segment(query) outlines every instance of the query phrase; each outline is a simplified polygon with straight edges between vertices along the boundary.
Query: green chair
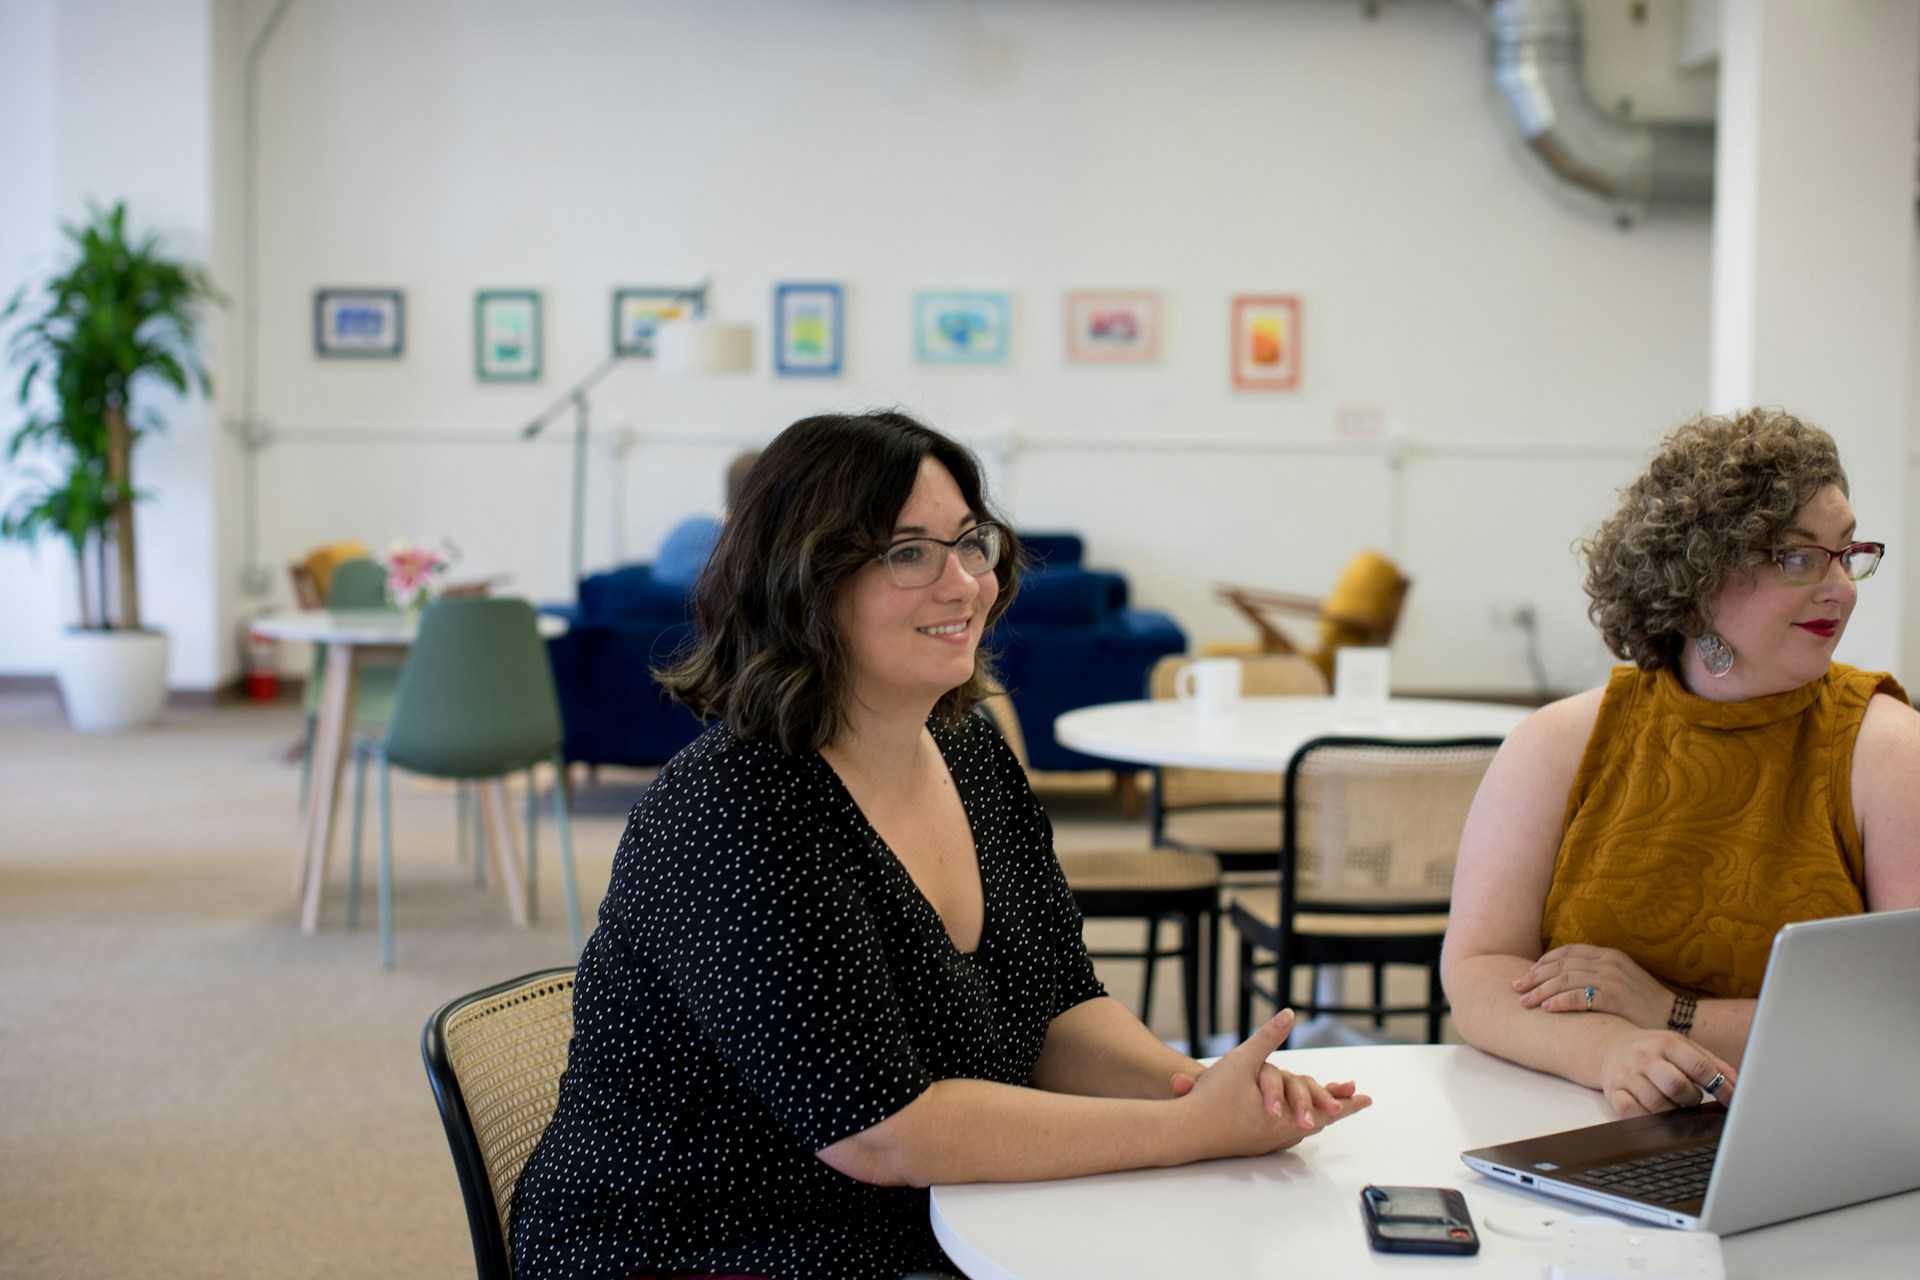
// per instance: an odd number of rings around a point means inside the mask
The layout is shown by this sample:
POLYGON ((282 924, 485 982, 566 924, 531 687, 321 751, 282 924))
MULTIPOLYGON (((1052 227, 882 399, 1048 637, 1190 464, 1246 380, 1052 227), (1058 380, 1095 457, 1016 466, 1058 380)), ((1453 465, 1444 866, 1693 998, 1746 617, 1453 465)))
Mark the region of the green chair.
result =
MULTIPOLYGON (((428 776, 468 783, 497 780, 524 769, 528 775, 526 875, 527 914, 536 915, 537 764, 551 763, 564 775, 560 712, 548 658, 531 607, 521 599, 444 599, 426 609, 408 662, 402 671, 384 738, 356 741, 353 840, 349 876, 348 925, 357 923, 366 765, 371 758, 379 761, 380 856, 378 906, 383 967, 393 967, 391 904, 392 857, 390 765, 428 776)), ((553 787, 554 817, 559 830, 571 944, 577 956, 583 942, 565 786, 553 787)), ((497 850, 506 867, 510 850, 497 850)))
MULTIPOLYGON (((334 609, 391 609, 386 592, 386 572, 372 559, 360 558, 342 562, 331 574, 325 608, 334 609)), ((399 664, 365 662, 360 671, 353 712, 354 723, 364 725, 383 725, 389 718, 400 668, 399 664)), ((310 796, 313 750, 327 645, 315 643, 304 693, 304 743, 301 768, 300 807, 304 812, 310 796)))

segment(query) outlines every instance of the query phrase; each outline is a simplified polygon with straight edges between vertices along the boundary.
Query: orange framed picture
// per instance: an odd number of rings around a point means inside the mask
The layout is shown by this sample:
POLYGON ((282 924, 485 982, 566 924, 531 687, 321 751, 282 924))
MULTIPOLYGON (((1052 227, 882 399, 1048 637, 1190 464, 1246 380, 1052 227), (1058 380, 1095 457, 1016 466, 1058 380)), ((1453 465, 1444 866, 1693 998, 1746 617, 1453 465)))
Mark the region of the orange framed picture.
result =
POLYGON ((1297 295, 1237 295, 1232 299, 1231 326, 1232 377, 1235 388, 1246 390, 1293 390, 1299 387, 1301 360, 1301 308, 1297 295))

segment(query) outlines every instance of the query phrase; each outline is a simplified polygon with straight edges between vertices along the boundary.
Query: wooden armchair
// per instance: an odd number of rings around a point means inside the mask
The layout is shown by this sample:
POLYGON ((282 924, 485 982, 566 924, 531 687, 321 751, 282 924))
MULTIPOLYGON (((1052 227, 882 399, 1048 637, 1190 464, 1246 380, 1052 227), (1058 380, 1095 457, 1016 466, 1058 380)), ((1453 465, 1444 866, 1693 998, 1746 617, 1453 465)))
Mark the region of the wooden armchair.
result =
POLYGON ((296 604, 301 609, 320 609, 325 607, 334 569, 346 561, 369 558, 371 553, 365 543, 349 539, 319 546, 288 566, 296 604))
POLYGON ((1328 680, 1332 680, 1335 649, 1349 645, 1386 646, 1392 641, 1411 582, 1391 560, 1377 552, 1362 551, 1349 562, 1326 599, 1239 586, 1217 585, 1215 594, 1239 610, 1257 629, 1261 653, 1301 654, 1319 667, 1328 680), (1296 644, 1277 624, 1276 613, 1316 619, 1318 626, 1315 646, 1309 648, 1296 644))

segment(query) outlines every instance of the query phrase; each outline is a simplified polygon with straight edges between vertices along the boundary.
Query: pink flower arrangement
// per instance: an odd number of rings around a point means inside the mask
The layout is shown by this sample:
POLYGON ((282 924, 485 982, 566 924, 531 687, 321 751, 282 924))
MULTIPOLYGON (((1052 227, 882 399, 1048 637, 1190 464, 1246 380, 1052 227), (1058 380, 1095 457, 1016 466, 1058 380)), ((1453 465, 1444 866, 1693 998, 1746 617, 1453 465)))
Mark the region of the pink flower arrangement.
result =
POLYGON ((451 564, 450 558, 437 550, 396 540, 381 557, 387 573, 386 584, 388 595, 395 605, 404 609, 415 609, 424 606, 439 591, 440 581, 451 564))

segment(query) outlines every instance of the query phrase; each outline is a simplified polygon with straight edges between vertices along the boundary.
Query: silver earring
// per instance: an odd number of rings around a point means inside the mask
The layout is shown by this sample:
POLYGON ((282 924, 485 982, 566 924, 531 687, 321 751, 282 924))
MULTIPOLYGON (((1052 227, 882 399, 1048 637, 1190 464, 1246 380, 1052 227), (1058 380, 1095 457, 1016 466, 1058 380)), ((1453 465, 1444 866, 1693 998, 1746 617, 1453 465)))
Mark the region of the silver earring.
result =
POLYGON ((1728 644, 1716 632, 1708 631, 1697 636, 1694 641, 1695 649, 1710 676, 1717 679, 1726 676, 1734 666, 1735 654, 1728 644))

